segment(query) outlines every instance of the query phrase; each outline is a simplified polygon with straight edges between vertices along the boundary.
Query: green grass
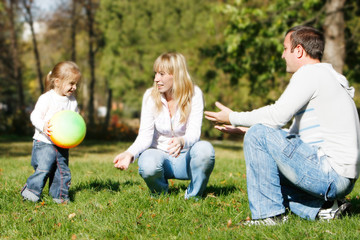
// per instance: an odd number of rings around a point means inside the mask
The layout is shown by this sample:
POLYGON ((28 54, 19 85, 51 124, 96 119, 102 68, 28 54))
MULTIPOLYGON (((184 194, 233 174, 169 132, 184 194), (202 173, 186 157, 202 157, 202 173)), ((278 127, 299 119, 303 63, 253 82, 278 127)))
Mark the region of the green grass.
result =
POLYGON ((43 196, 43 203, 33 203, 21 200, 20 190, 33 171, 30 164, 31 146, 31 139, 19 141, 0 139, 0 239, 360 239, 360 211, 359 188, 356 184, 354 191, 347 197, 354 205, 354 215, 330 222, 306 221, 292 214, 285 225, 270 227, 244 227, 236 224, 250 216, 246 191, 245 168, 242 149, 240 142, 221 141, 213 142, 216 150, 216 164, 208 185, 205 198, 197 201, 183 199, 188 181, 171 180, 170 193, 157 199, 152 199, 144 182, 137 172, 137 164, 132 164, 128 171, 119 171, 113 167, 112 160, 116 154, 126 149, 130 143, 97 142, 85 142, 70 151, 70 166, 72 173, 72 183, 70 191, 71 203, 67 205, 59 205, 52 202, 46 186, 43 196))

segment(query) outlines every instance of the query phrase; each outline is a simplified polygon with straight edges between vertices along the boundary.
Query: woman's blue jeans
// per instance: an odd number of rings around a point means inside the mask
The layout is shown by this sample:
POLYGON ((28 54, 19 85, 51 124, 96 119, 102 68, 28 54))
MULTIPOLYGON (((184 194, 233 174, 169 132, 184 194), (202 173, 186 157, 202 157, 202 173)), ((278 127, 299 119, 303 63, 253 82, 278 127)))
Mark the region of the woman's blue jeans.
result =
POLYGON ((251 212, 253 219, 263 219, 285 213, 286 207, 302 218, 314 220, 325 201, 342 198, 352 191, 354 184, 351 180, 337 174, 328 163, 327 156, 321 153, 319 149, 303 142, 298 135, 290 135, 282 129, 274 129, 260 124, 252 126, 245 135, 244 144, 244 150, 246 165, 248 198, 251 212))
POLYGON ((71 181, 71 175, 70 170, 68 166, 69 162, 69 150, 58 147, 54 145, 45 143, 40 141, 34 140, 32 154, 31 164, 35 171, 27 180, 26 184, 23 190, 27 190, 34 194, 40 199, 41 194, 48 178, 49 178, 49 193, 54 200, 61 201, 69 201, 69 196, 68 192, 71 181))
POLYGON ((215 152, 213 147, 208 141, 198 141, 187 151, 182 153, 176 158, 163 151, 156 149, 147 149, 141 154, 138 161, 139 169, 139 173, 146 183, 152 193, 166 193, 168 190, 168 179, 172 179, 191 180, 185 194, 185 199, 193 197, 201 197, 205 189, 214 166, 215 162, 215 152))

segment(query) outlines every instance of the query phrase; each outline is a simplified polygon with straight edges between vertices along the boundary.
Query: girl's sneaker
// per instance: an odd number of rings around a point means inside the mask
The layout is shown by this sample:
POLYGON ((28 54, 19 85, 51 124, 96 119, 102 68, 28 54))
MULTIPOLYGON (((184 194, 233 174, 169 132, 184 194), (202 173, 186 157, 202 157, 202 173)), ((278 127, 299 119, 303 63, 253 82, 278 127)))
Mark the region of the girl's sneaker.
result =
POLYGON ((41 199, 40 198, 30 191, 28 190, 26 186, 22 189, 21 194, 24 200, 28 200, 33 202, 37 202, 41 199))

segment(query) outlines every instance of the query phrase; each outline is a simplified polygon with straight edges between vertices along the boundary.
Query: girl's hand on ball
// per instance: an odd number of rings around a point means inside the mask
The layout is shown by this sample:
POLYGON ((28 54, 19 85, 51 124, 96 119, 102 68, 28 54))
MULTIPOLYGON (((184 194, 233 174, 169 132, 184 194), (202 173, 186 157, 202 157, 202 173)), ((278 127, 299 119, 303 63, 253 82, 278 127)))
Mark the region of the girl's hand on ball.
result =
POLYGON ((48 136, 51 136, 52 131, 51 127, 53 126, 49 123, 51 122, 49 121, 47 122, 46 122, 43 128, 43 132, 48 136))
POLYGON ((127 170, 130 164, 134 157, 131 153, 127 152, 123 152, 115 157, 113 162, 115 167, 121 170, 127 170))

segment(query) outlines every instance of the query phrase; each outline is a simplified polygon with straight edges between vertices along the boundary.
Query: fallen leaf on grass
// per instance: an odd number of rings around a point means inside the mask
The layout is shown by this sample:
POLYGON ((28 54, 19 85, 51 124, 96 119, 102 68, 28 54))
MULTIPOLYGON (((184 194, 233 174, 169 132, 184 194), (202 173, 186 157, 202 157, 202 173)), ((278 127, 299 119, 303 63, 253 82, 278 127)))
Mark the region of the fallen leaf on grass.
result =
POLYGON ((215 195, 215 193, 209 193, 208 192, 207 197, 217 198, 215 195))
POLYGON ((70 213, 72 214, 69 214, 68 218, 71 219, 75 217, 77 215, 74 213, 70 213))
POLYGON ((141 218, 143 214, 143 212, 141 212, 137 217, 137 219, 141 218))
POLYGON ((232 220, 230 218, 227 223, 227 227, 229 228, 232 224, 232 220))

